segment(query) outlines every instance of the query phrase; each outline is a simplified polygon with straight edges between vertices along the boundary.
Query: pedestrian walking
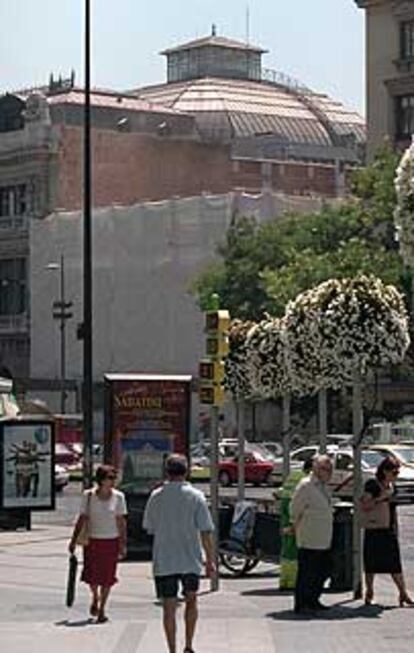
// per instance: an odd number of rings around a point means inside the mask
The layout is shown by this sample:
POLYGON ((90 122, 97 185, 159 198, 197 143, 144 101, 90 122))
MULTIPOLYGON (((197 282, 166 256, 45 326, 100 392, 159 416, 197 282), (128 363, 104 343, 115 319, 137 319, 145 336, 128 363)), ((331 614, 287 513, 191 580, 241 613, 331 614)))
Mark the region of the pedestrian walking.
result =
POLYGON ((153 549, 153 570, 157 596, 163 603, 163 622, 169 653, 176 653, 176 613, 179 585, 181 585, 185 601, 184 619, 185 623, 185 644, 184 653, 193 653, 193 641, 198 616, 197 595, 203 566, 202 553, 204 549, 206 574, 210 577, 215 573, 213 537, 213 523, 203 493, 195 488, 186 480, 188 472, 188 462, 185 456, 172 454, 166 459, 165 466, 167 481, 152 492, 145 508, 143 527, 154 536, 153 549))
POLYGON ((115 489, 116 473, 114 467, 107 465, 102 465, 97 468, 95 479, 96 487, 83 493, 81 502, 80 511, 69 545, 69 553, 74 554, 77 540, 82 531, 86 527, 88 538, 87 543, 84 547, 83 569, 81 579, 90 586, 92 598, 90 608, 91 616, 96 617, 99 624, 108 621, 105 610, 111 588, 117 581, 116 575, 117 561, 126 556, 126 516, 127 512, 125 498, 123 493, 115 489))
POLYGON ((374 597, 374 576, 378 573, 385 573, 390 574, 399 591, 399 603, 401 607, 405 605, 414 605, 414 601, 408 595, 402 570, 398 537, 396 505, 393 500, 394 484, 399 472, 399 462, 393 456, 388 456, 382 460, 377 469, 375 477, 366 481, 363 494, 360 501, 361 515, 361 525, 364 529, 364 537, 363 554, 365 577, 365 604, 372 604, 374 597))
POLYGON ((295 589, 295 601, 294 610, 298 613, 309 613, 319 610, 328 609, 319 600, 326 580, 329 576, 330 556, 333 528, 333 512, 331 502, 331 495, 327 485, 332 475, 332 463, 329 457, 325 455, 318 455, 313 460, 312 473, 298 484, 293 495, 291 503, 291 512, 298 550, 298 568, 295 589))

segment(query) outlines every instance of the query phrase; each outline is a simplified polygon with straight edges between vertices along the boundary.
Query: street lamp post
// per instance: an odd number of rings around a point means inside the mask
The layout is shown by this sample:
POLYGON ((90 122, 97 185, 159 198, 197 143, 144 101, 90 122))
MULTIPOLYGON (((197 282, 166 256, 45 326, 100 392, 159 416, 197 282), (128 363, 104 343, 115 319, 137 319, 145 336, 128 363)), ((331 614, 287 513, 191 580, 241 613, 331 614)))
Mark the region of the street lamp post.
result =
POLYGON ((91 63, 90 59, 91 9, 91 0, 85 0, 85 38, 84 45, 85 53, 84 106, 84 174, 83 185, 84 189, 83 244, 83 320, 82 327, 83 349, 83 375, 82 398, 84 429, 84 456, 83 479, 84 487, 90 487, 92 483, 93 471, 93 377, 92 324, 92 210, 91 191, 92 187, 91 152, 90 78, 91 63))
POLYGON ((70 311, 73 305, 72 301, 66 301, 65 282, 65 261, 63 252, 60 257, 60 263, 52 263, 48 264, 47 269, 52 270, 59 270, 60 274, 60 279, 59 300, 53 301, 53 318, 59 321, 60 335, 60 368, 61 390, 61 398, 60 411, 63 415, 66 411, 66 321, 74 316, 70 311))

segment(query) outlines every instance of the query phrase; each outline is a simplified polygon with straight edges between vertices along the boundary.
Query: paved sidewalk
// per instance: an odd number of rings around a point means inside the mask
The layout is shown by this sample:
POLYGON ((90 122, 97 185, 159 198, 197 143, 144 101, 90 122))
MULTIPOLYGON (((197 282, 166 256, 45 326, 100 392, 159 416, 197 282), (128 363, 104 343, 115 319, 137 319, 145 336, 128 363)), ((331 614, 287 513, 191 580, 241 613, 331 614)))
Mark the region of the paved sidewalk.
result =
MULTIPOLYGON (((80 586, 74 607, 68 610, 64 605, 64 591, 67 561, 66 547, 69 531, 67 527, 37 527, 31 532, 8 533, 0 532, 0 638, 2 650, 8 653, 141 653, 164 653, 166 649, 162 632, 160 607, 154 600, 150 564, 141 562, 130 562, 120 565, 120 584, 114 588, 109 607, 110 622, 97 626, 87 618, 88 594, 85 587, 80 586)), ((327 594, 323 601, 334 606, 329 612, 313 619, 296 617, 291 611, 292 597, 278 592, 275 567, 262 565, 258 572, 243 579, 225 578, 218 593, 210 594, 208 581, 203 581, 200 599, 200 620, 195 643, 196 653, 317 653, 389 653, 390 648, 399 653, 411 653, 414 634, 414 610, 396 608, 396 592, 389 580, 380 577, 376 595, 383 606, 363 606, 361 602, 353 602, 349 594, 327 594)), ((182 642, 182 609, 180 605, 179 641, 182 642)))

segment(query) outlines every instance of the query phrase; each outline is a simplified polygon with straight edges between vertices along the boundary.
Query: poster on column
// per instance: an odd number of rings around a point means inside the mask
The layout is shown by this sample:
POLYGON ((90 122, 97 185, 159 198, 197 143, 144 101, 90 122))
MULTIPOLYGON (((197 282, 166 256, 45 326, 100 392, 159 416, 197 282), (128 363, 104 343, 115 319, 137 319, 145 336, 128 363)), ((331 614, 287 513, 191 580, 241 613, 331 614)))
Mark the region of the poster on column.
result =
POLYGON ((42 422, 37 421, 7 421, 1 423, 0 430, 2 456, 1 475, 1 499, 3 508, 23 508, 45 510, 54 508, 54 431, 52 422, 42 422))
POLYGON ((128 493, 149 492, 155 485, 164 479, 164 458, 171 452, 187 454, 188 449, 190 410, 190 388, 191 376, 159 375, 107 374, 105 378, 105 459, 117 468, 121 488, 128 493))

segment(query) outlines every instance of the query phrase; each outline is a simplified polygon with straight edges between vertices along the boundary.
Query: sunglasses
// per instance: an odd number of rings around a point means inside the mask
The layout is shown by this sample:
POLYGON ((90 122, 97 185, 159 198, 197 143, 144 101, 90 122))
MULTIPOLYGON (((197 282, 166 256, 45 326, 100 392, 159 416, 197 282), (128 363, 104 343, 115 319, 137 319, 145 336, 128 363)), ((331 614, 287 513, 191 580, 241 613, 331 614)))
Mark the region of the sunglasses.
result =
POLYGON ((107 480, 116 480, 116 476, 112 475, 109 475, 105 477, 107 480))

